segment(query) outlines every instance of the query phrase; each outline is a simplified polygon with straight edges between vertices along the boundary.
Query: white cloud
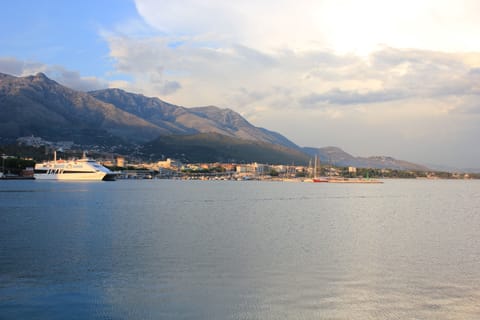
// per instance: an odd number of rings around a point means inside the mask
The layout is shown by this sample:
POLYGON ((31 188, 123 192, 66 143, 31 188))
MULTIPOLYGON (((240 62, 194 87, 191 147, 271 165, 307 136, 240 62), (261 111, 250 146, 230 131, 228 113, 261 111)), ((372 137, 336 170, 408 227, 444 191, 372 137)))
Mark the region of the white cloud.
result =
POLYGON ((0 57, 0 72, 1 72, 17 76, 31 75, 31 74, 39 72, 44 72, 47 66, 41 63, 36 62, 19 60, 13 57, 0 57))
POLYGON ((11 57, 0 57, 0 72, 10 74, 16 76, 27 76, 41 72, 46 74, 50 78, 65 86, 82 91, 87 91, 101 89, 108 87, 108 82, 96 77, 89 77, 81 76, 79 72, 66 69, 64 67, 57 65, 49 65, 38 62, 32 61, 19 60, 11 57))
POLYGON ((181 2, 168 0, 160 2, 154 0, 136 1, 138 12, 148 23, 160 31, 173 36, 177 36, 215 45, 217 42, 241 44, 250 47, 261 49, 284 47, 288 44, 297 43, 303 46, 307 43, 321 42, 321 33, 315 26, 313 11, 305 11, 311 7, 318 7, 315 1, 306 1, 300 2, 272 0, 258 1, 228 1, 215 0, 207 1, 189 1, 181 2), (313 34, 314 38, 310 39, 313 34))
POLYGON ((403 48, 416 48, 428 50, 453 51, 480 51, 480 42, 472 40, 480 33, 480 23, 477 16, 480 11, 480 3, 475 0, 421 0, 390 1, 376 0, 333 0, 315 1, 311 0, 289 1, 284 0, 244 1, 227 2, 219 0, 202 1, 194 0, 181 1, 167 0, 162 1, 148 0, 136 0, 137 11, 150 25, 171 36, 207 41, 214 45, 223 45, 220 43, 236 43, 262 50, 285 48, 296 50, 308 50, 314 48, 326 48, 339 52, 353 52, 368 54, 379 45, 403 48))
POLYGON ((322 50, 299 51, 288 50, 264 51, 241 45, 227 45, 217 48, 186 42, 172 47, 163 36, 150 38, 108 37, 112 56, 120 73, 128 73, 135 81, 125 84, 124 89, 162 98, 170 102, 187 106, 212 105, 231 108, 239 112, 256 125, 280 132, 299 144, 313 146, 336 145, 359 155, 385 154, 417 162, 440 162, 468 161, 465 156, 458 156, 463 147, 473 143, 473 134, 480 133, 470 117, 478 117, 476 101, 480 93, 479 53, 452 53, 383 47, 365 57, 322 50), (456 143, 457 160, 446 147, 445 143, 456 143), (166 91, 169 83, 174 83, 173 90, 166 91), (464 133, 459 133, 456 126, 462 126, 464 133), (427 158, 440 157, 439 161, 427 158))
POLYGON ((462 54, 390 48, 384 47, 365 58, 352 55, 341 55, 326 51, 295 52, 282 50, 271 52, 264 52, 237 44, 215 49, 186 43, 172 48, 162 37, 140 38, 112 37, 108 39, 118 72, 132 74, 136 82, 134 86, 145 88, 146 94, 163 96, 169 94, 168 98, 177 103, 190 106, 210 104, 233 107, 248 112, 248 107, 261 103, 277 108, 289 101, 297 104, 288 106, 315 108, 323 105, 349 105, 407 99, 455 95, 480 94, 480 73, 476 62, 480 61, 480 54, 462 54), (169 86, 171 90, 163 90, 169 86))

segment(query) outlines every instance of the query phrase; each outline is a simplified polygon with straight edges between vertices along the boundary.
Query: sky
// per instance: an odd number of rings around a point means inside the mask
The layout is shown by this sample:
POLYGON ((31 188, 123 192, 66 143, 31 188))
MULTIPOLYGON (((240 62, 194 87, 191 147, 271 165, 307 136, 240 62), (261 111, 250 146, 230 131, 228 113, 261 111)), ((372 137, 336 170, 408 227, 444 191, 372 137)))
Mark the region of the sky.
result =
POLYGON ((85 0, 81 1, 43 0, 33 1, 17 0, 3 2, 0 24, 0 72, 21 76, 42 72, 64 85, 83 91, 115 87, 188 107, 212 105, 235 110, 256 126, 279 132, 300 146, 319 147, 336 146, 356 156, 384 155, 427 165, 444 165, 460 168, 480 168, 480 40, 480 2, 476 0, 362 0, 269 0, 257 1, 183 0, 85 0))

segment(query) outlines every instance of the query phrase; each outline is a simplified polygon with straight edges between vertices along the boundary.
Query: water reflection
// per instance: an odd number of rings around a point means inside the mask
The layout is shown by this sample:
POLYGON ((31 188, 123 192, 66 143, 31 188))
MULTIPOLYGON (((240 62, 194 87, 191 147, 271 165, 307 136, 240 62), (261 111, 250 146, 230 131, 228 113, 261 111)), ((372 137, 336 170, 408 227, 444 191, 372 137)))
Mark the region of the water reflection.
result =
POLYGON ((1 193, 0 258, 0 313, 16 318, 30 317, 35 311, 38 319, 56 318, 185 319, 311 319, 474 319, 480 315, 480 270, 480 244, 477 235, 480 225, 480 217, 475 214, 480 204, 476 193, 478 182, 439 181, 434 183, 417 181, 392 181, 381 185, 321 186, 306 184, 155 181, 119 181, 113 184, 68 184, 68 190, 86 189, 86 192, 49 192, 56 184, 24 184, 25 190, 42 189, 27 198, 26 193, 1 193))

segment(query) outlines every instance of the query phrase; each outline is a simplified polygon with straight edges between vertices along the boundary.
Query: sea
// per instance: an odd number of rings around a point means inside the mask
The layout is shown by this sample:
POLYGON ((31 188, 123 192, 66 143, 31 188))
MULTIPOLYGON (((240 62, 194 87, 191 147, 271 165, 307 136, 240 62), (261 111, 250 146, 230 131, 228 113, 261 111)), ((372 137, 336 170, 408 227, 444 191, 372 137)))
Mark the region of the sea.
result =
POLYGON ((351 184, 237 181, 119 180, 107 182, 0 181, 0 319, 418 319, 480 319, 480 180, 384 180, 384 184, 351 184))

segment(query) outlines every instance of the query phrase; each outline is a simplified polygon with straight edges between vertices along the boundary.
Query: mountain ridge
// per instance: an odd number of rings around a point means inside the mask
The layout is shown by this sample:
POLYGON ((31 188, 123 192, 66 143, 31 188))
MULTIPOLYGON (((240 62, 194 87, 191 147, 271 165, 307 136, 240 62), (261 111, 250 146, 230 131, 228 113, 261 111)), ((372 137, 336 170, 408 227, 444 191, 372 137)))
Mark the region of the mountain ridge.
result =
MULTIPOLYGON (((230 144, 247 150, 253 157, 249 160, 268 159, 270 163, 276 157, 262 157, 261 147, 264 153, 277 153, 281 149, 282 159, 304 162, 306 153, 312 157, 318 153, 322 162, 345 166, 422 170, 427 167, 387 157, 355 157, 336 147, 316 148, 301 148, 281 134, 267 129, 254 126, 238 113, 230 109, 207 106, 188 108, 168 103, 158 98, 128 92, 121 89, 107 89, 88 92, 81 92, 64 86, 49 78, 43 73, 22 77, 0 73, 0 137, 15 139, 21 136, 39 135, 52 141, 71 140, 78 144, 99 145, 115 145, 133 142, 147 146, 159 145, 162 138, 171 141, 194 141, 203 148, 208 140, 219 147, 230 148, 224 142, 228 140, 230 144), (218 135, 227 137, 220 139, 218 135), (182 138, 177 136, 190 136, 182 138)), ((231 157, 223 152, 215 152, 221 158, 231 157)), ((242 158, 231 149, 234 158, 242 158)), ((154 150, 149 150, 154 154, 159 154, 154 150)))
POLYGON ((194 107, 188 108, 174 105, 153 97, 149 97, 139 94, 130 93, 120 89, 104 89, 88 92, 94 97, 104 102, 110 103, 125 111, 132 113, 160 127, 170 129, 170 134, 184 134, 205 133, 214 132, 228 136, 247 140, 260 141, 283 145, 292 148, 299 148, 297 145, 278 133, 270 131, 266 129, 254 126, 239 114, 228 108, 221 108, 214 106, 194 107))
POLYGON ((302 149, 307 153, 312 156, 318 155, 321 163, 337 166, 352 166, 360 168, 392 169, 402 170, 423 171, 431 170, 428 167, 410 162, 396 159, 392 157, 384 156, 356 157, 337 147, 329 146, 327 147, 315 148, 306 147, 302 149))
POLYGON ((211 106, 205 107, 188 108, 174 105, 156 98, 152 98, 118 89, 107 89, 89 92, 80 92, 64 86, 50 79, 44 73, 23 77, 18 77, 2 74, 0 78, 0 107, 4 114, 9 114, 9 118, 0 119, 3 130, 0 129, 0 135, 16 137, 30 135, 42 135, 51 139, 61 135, 63 140, 67 139, 85 141, 84 131, 90 130, 100 135, 108 135, 138 142, 147 142, 161 135, 170 135, 214 132, 237 138, 283 145, 293 148, 300 148, 280 134, 253 125, 237 113, 230 109, 223 109, 211 106))
MULTIPOLYGON (((32 76, 22 77, 2 76, 0 80, 0 107, 3 115, 9 115, 0 121, 1 125, 0 130, 0 136, 12 136, 41 135, 53 139, 56 135, 72 139, 76 137, 88 135, 82 131, 91 131, 102 136, 118 136, 122 138, 135 137, 142 139, 152 139, 162 133, 155 126, 142 119, 121 110, 112 105, 98 100, 86 93, 77 91, 61 85, 47 77, 41 73, 32 76)), ((76 138, 83 141, 87 139, 76 138)))

